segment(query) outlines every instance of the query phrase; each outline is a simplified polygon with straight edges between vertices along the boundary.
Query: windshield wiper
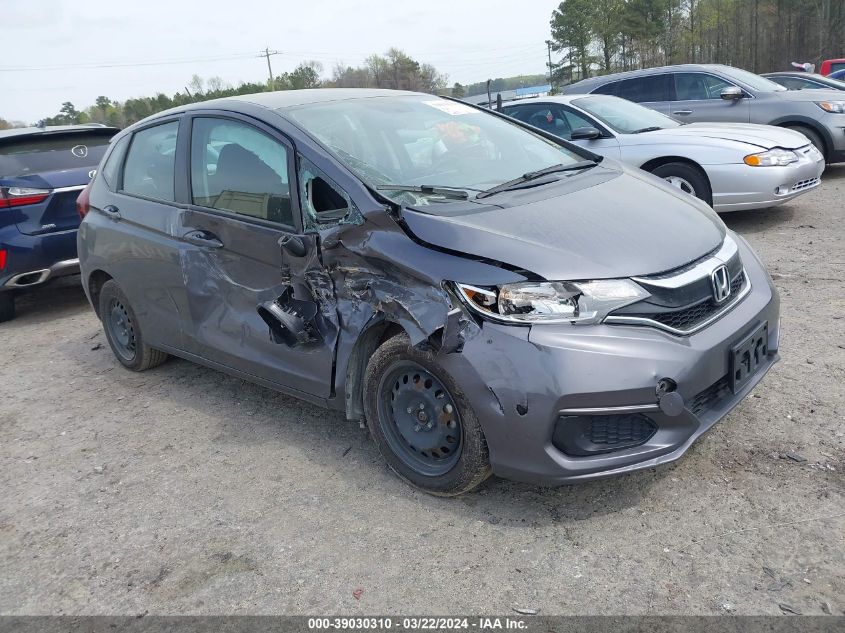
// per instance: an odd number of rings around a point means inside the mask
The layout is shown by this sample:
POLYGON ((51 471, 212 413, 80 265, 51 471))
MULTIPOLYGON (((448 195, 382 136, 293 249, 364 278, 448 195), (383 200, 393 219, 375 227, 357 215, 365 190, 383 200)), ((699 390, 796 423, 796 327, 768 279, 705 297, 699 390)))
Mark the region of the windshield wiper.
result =
POLYGON ((517 178, 486 190, 478 194, 476 198, 484 198, 497 193, 505 191, 523 188, 529 186, 538 186, 553 181, 546 181, 532 185, 527 184, 544 176, 556 173, 581 170, 593 167, 598 163, 594 161, 580 161, 575 163, 553 165, 549 167, 535 171, 529 172, 517 178))
POLYGON ((664 128, 657 126, 652 126, 650 127, 646 127, 630 132, 632 134, 637 134, 649 132, 662 130, 664 128))
POLYGON ((427 185, 409 185, 387 184, 385 185, 378 185, 374 188, 379 191, 404 191, 416 193, 421 193, 429 195, 436 195, 458 200, 467 200, 469 197, 469 191, 481 191, 477 189, 427 185))

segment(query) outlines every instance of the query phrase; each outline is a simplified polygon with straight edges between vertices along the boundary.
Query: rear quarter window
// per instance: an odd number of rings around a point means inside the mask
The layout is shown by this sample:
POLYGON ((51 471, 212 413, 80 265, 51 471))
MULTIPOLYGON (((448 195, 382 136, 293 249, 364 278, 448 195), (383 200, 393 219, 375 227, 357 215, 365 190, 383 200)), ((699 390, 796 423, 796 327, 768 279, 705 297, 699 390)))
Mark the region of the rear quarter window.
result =
POLYGON ((20 138, 10 138, 0 142, 0 177, 11 177, 79 168, 92 168, 97 166, 103 157, 109 144, 111 134, 83 132, 79 133, 48 134, 27 136, 20 138))
POLYGON ((109 188, 114 191, 117 188, 119 171, 124 159, 129 143, 130 136, 125 136, 116 143, 101 170, 102 176, 109 188))

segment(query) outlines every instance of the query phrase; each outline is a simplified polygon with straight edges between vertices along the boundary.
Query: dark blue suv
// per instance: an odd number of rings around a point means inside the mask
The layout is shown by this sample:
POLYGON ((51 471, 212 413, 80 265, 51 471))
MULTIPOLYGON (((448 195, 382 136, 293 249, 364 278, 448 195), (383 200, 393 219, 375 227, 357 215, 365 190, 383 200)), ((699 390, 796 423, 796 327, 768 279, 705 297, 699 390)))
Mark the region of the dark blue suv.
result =
POLYGON ((0 131, 0 322, 12 319, 15 314, 14 296, 20 290, 40 285, 57 277, 79 272, 76 248, 76 235, 80 220, 75 205, 77 196, 90 180, 112 137, 118 129, 95 124, 87 125, 25 128, 0 131))

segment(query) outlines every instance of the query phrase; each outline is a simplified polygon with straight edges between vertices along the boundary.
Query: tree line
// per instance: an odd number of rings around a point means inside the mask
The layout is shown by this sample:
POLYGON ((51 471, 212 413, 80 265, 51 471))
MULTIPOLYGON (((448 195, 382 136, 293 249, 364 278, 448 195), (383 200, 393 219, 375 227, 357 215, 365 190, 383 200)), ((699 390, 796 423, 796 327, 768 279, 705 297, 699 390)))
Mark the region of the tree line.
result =
MULTIPOLYGON (((95 122, 122 128, 155 113, 177 106, 219 98, 267 91, 330 87, 386 88, 436 93, 447 91, 447 76, 437 71, 432 65, 419 62, 397 48, 391 48, 383 55, 373 54, 360 66, 337 65, 332 70, 331 78, 322 79, 323 65, 316 61, 303 61, 294 70, 274 77, 266 82, 248 82, 234 86, 215 76, 206 80, 195 74, 184 90, 171 95, 159 93, 154 96, 115 101, 104 95, 97 97, 93 105, 80 110, 71 102, 64 102, 56 115, 39 121, 38 125, 63 125, 95 122)), ((16 124, 0 120, 0 130, 16 124)))
POLYGON ((554 82, 561 85, 597 74, 683 63, 721 63, 746 69, 758 73, 790 69, 790 62, 812 63, 818 66, 823 59, 845 57, 845 0, 563 0, 551 16, 551 46, 562 58, 551 66, 554 82))

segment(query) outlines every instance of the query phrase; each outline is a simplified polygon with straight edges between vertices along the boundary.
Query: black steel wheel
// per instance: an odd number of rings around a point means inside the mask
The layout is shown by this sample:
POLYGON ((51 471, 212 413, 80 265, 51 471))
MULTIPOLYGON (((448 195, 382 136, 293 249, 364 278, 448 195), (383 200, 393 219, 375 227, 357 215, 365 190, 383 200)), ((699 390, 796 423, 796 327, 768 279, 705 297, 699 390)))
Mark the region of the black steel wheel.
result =
POLYGON ((107 312, 104 316, 105 325, 109 333, 109 339, 115 352, 121 359, 131 363, 136 355, 136 338, 134 325, 128 311, 119 298, 115 296, 111 298, 107 312))
POLYGON ((379 386, 379 411, 378 420, 393 452, 408 466, 423 475, 432 476, 445 474, 456 464, 460 456, 462 432, 461 418, 453 399, 439 379, 414 361, 398 360, 383 374, 379 386))
POLYGON ((114 280, 109 280, 102 286, 99 296, 99 315, 102 321, 106 338, 113 352, 120 363, 127 368, 134 371, 142 371, 159 365, 167 359, 168 355, 164 352, 151 348, 145 343, 137 317, 124 293, 114 280))
POLYGON ((482 428, 468 400, 455 380, 439 365, 433 352, 412 346, 407 336, 403 334, 387 339, 373 354, 366 368, 363 384, 364 410, 373 439, 391 469, 404 480, 429 493, 442 496, 453 496, 474 489, 491 474, 488 451, 482 428))

